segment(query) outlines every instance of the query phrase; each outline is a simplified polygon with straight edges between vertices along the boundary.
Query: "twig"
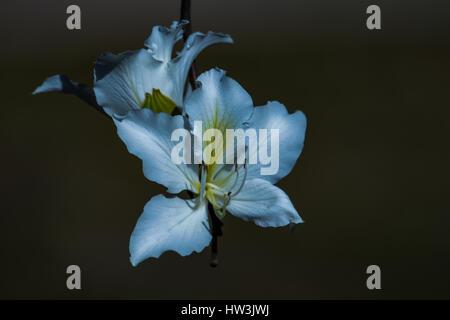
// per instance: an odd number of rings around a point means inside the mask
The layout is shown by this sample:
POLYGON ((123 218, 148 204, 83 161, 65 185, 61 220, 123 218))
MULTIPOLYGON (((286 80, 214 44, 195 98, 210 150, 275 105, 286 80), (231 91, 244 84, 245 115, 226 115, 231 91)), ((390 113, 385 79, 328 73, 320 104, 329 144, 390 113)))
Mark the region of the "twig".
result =
MULTIPOLYGON (((210 267, 217 267, 219 262, 218 257, 218 237, 223 235, 222 228, 223 224, 220 220, 216 215, 212 206, 211 203, 208 203, 208 209, 210 218, 211 226, 212 241, 211 246, 211 258, 210 267)), ((190 22, 184 26, 183 40, 186 42, 187 39, 192 32, 191 15, 191 0, 181 0, 181 9, 180 20, 187 20, 190 22)), ((196 72, 195 61, 194 61, 191 66, 189 73, 189 81, 193 89, 198 88, 196 72)))
MULTIPOLYGON (((192 32, 191 13, 191 1, 189 0, 182 0, 181 5, 180 17, 180 21, 185 20, 189 21, 189 23, 185 25, 184 24, 183 31, 184 29, 183 36, 183 40, 185 43, 187 39, 192 32)), ((196 67, 195 60, 194 60, 189 71, 189 81, 193 89, 194 89, 198 88, 197 79, 196 67)))
POLYGON ((210 217, 212 228, 212 235, 213 237, 211 247, 211 259, 210 266, 213 267, 217 267, 219 262, 218 257, 218 237, 223 235, 222 230, 223 223, 219 219, 214 212, 214 208, 212 206, 210 202, 208 205, 208 209, 210 217))

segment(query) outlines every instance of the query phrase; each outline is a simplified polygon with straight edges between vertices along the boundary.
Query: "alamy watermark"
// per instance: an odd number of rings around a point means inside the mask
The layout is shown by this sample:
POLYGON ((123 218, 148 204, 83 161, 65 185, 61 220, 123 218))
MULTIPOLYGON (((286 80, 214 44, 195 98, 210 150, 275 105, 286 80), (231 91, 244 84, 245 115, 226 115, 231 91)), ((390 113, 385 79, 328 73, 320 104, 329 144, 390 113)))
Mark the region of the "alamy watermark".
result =
POLYGON ((171 137, 171 141, 178 142, 173 148, 171 152, 171 159, 174 164, 200 164, 205 163, 206 165, 217 164, 242 164, 259 165, 261 175, 273 175, 277 173, 279 169, 279 129, 256 129, 252 128, 244 129, 226 129, 224 133, 220 130, 215 128, 210 128, 203 131, 202 121, 194 121, 194 126, 192 134, 187 129, 180 128, 173 131, 171 137))

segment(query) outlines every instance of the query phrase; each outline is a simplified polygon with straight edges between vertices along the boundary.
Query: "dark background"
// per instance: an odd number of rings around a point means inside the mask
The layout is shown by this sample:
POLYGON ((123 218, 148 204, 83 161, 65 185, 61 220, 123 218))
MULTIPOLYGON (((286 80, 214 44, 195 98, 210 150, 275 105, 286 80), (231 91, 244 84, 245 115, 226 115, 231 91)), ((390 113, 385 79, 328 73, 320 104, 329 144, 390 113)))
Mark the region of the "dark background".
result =
POLYGON ((75 80, 92 84, 93 61, 104 51, 118 52, 141 48, 153 25, 168 25, 179 16, 179 1, 30 1, 18 1, 2 3, 0 28, 1 42, 1 76, 0 139, 1 147, 0 210, 0 298, 224 298, 287 299, 310 298, 450 298, 449 133, 450 16, 448 1, 340 1, 326 0, 227 1, 193 0, 193 30, 225 32, 234 37, 235 45, 218 45, 203 52, 197 61, 200 71, 219 65, 246 88, 258 106, 269 100, 280 100, 292 111, 300 108, 307 115, 308 125, 304 151, 292 173, 278 184, 287 193, 306 222, 290 234, 286 228, 263 229, 229 215, 225 217, 224 237, 220 239, 220 265, 216 270, 209 267, 209 250, 186 257, 167 252, 159 260, 148 260, 134 269, 129 262, 129 237, 146 202, 165 188, 145 180, 141 170, 141 161, 128 153, 116 134, 113 123, 76 98, 59 94, 30 95, 46 76, 64 72, 75 80), (69 32, 66 27, 66 9, 69 4, 79 4, 82 12, 82 30, 69 32), (366 27, 366 7, 371 4, 381 5, 383 30, 369 31, 366 27), (369 291, 366 287, 366 267, 372 264, 381 265, 383 290, 369 291), (66 287, 66 266, 78 264, 82 271, 82 291, 69 291, 66 287))

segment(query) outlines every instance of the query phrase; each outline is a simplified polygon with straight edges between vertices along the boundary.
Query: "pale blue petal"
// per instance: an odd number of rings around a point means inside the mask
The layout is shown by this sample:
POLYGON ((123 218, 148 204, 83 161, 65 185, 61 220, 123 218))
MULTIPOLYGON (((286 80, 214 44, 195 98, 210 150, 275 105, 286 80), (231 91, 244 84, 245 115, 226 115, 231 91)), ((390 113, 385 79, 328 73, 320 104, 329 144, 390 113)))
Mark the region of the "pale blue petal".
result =
POLYGON ((234 80, 225 76, 225 71, 218 69, 213 69, 206 72, 202 73, 198 79, 201 85, 198 89, 194 90, 185 101, 185 112, 188 116, 192 126, 194 125, 194 121, 202 121, 203 130, 214 128, 221 130, 225 133, 226 129, 242 128, 244 122, 250 118, 254 108, 252 100, 249 94, 234 80))
POLYGON ((168 62, 171 60, 173 47, 175 43, 182 39, 183 31, 183 26, 188 23, 187 21, 179 22, 175 20, 169 28, 162 26, 155 26, 152 31, 151 36, 146 40, 144 44, 155 59, 164 62, 168 62))
POLYGON ((122 119, 114 118, 117 128, 118 134, 127 146, 129 152, 140 158, 143 162, 143 171, 145 176, 150 180, 166 186, 169 193, 177 193, 186 190, 195 191, 193 184, 198 182, 198 165, 192 165, 182 164, 177 165, 172 162, 171 157, 172 149, 179 141, 171 141, 172 132, 177 129, 184 127, 184 120, 182 116, 171 116, 165 113, 155 113, 148 109, 143 109, 136 111, 131 111, 122 119))
POLYGON ((167 198, 161 194, 152 198, 146 205, 143 212, 138 221, 130 239, 130 260, 133 266, 135 266, 144 260, 151 257, 157 258, 165 251, 174 251, 183 256, 189 255, 194 252, 201 252, 210 242, 212 238, 209 228, 209 223, 207 211, 207 207, 205 203, 195 206, 195 200, 185 200, 178 198, 167 198))
POLYGON ((296 210, 293 206, 288 196, 279 188, 273 185, 268 181, 260 179, 255 179, 246 181, 241 191, 233 197, 233 193, 231 200, 226 209, 232 214, 246 221, 251 221, 260 226, 265 227, 278 227, 287 225, 291 223, 297 224, 303 222, 296 210))
POLYGON ((261 165, 258 153, 258 164, 250 164, 248 167, 248 179, 259 178, 269 181, 274 184, 291 172, 302 151, 304 143, 306 127, 306 117, 301 111, 297 111, 291 114, 288 113, 284 105, 278 102, 269 102, 264 106, 255 107, 253 115, 249 122, 249 127, 258 129, 258 137, 259 141, 267 141, 268 149, 270 155, 271 145, 271 137, 267 136, 259 133, 259 129, 267 129, 268 134, 273 129, 279 129, 279 168, 277 173, 270 175, 261 175, 261 167, 268 167, 268 165, 261 165))
POLYGON ((187 76, 190 68, 192 64, 201 51, 202 51, 209 46, 220 43, 233 43, 232 38, 228 35, 209 31, 207 34, 205 34, 198 32, 191 34, 188 38, 184 46, 182 51, 173 61, 176 71, 177 72, 173 75, 177 77, 184 83, 187 76))
MULTIPOLYGON (((63 81, 63 75, 56 75, 49 77, 43 81, 45 82, 43 82, 39 87, 37 87, 33 93, 34 94, 45 92, 62 91, 63 91, 64 86, 63 81)), ((79 84, 75 82, 73 82, 69 80, 72 85, 75 86, 79 84)))
POLYGON ((95 65, 95 75, 94 90, 99 106, 100 104, 111 117, 113 114, 124 115, 129 111, 140 109, 145 99, 145 93, 152 93, 154 88, 158 88, 167 96, 172 97, 172 84, 162 63, 154 59, 147 50, 142 49, 135 51, 130 51, 117 55, 110 53, 106 53, 100 56, 95 65))

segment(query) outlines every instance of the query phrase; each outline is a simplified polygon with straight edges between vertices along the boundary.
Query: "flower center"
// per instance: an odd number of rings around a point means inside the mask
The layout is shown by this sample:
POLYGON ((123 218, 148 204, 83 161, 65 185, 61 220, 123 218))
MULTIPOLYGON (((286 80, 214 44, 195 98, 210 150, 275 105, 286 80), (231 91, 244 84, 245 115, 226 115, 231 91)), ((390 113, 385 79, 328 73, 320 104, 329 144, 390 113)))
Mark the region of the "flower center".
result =
POLYGON ((221 219, 223 218, 226 212, 226 208, 231 199, 240 193, 245 183, 247 175, 247 166, 246 159, 242 165, 234 164, 236 165, 221 165, 220 167, 216 165, 207 165, 203 163, 200 168, 200 189, 199 193, 201 202, 205 198, 211 203, 217 216, 221 219))
POLYGON ((170 114, 175 110, 176 106, 175 102, 165 95, 158 89, 154 88, 152 93, 145 92, 145 99, 142 103, 141 108, 148 108, 152 110, 157 113, 164 112, 170 114))

